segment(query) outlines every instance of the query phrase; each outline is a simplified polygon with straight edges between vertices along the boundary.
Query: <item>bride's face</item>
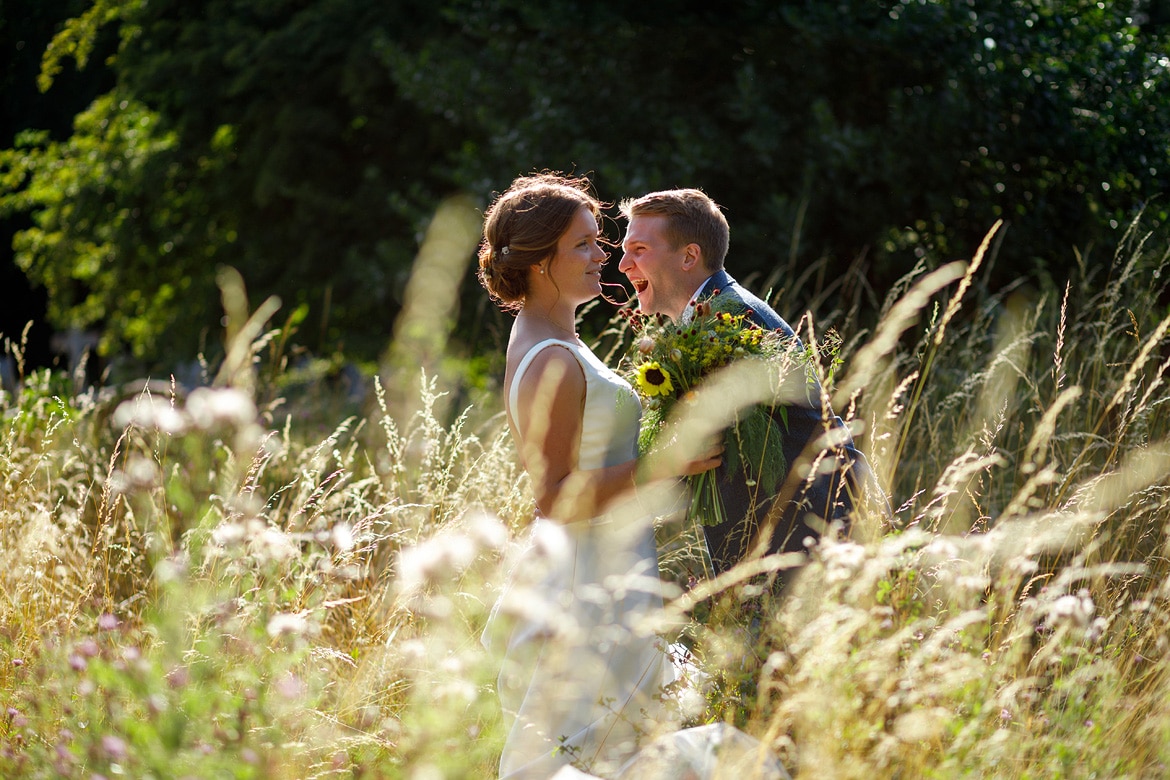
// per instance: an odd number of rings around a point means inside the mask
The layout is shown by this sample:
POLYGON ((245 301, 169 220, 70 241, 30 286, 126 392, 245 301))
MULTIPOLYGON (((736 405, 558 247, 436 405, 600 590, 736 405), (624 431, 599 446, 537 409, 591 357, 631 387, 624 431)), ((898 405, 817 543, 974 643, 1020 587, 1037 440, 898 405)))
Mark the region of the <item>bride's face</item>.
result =
POLYGON ((597 221, 590 209, 583 206, 558 241, 555 255, 548 264, 546 273, 561 295, 576 302, 585 302, 601 294, 601 270, 608 256, 599 243, 600 233, 597 221))

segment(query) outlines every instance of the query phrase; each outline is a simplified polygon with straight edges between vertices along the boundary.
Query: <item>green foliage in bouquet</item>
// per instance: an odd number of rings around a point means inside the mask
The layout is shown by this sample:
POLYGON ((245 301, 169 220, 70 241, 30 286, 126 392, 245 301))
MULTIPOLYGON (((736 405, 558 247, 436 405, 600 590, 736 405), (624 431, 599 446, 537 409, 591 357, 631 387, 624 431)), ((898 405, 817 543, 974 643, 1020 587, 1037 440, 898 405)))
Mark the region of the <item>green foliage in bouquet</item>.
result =
MULTIPOLYGON (((751 321, 742 303, 733 297, 717 295, 696 305, 692 321, 680 325, 661 315, 632 312, 628 315, 635 335, 627 372, 645 407, 638 445, 643 454, 655 448, 678 404, 687 402, 705 379, 735 361, 743 359, 762 361, 778 385, 786 373, 805 364, 794 340, 785 333, 763 329, 751 321)), ((738 411, 733 425, 724 432, 724 460, 729 473, 743 472, 749 484, 760 482, 768 486, 779 482, 786 464, 781 446, 782 436, 777 419, 786 424, 782 409, 758 404, 738 411)), ((687 516, 704 525, 717 525, 728 520, 713 471, 687 478, 692 498, 687 516)))
MULTIPOLYGON (((727 446, 726 457, 728 470, 733 473, 741 469, 748 473, 749 485, 758 480, 767 485, 775 484, 780 478, 786 465, 780 442, 780 432, 774 418, 765 407, 757 405, 742 411, 737 417, 736 425, 727 431, 725 438, 730 441, 734 440, 736 446, 727 446)), ((783 416, 784 408, 778 407, 775 411, 783 416)))

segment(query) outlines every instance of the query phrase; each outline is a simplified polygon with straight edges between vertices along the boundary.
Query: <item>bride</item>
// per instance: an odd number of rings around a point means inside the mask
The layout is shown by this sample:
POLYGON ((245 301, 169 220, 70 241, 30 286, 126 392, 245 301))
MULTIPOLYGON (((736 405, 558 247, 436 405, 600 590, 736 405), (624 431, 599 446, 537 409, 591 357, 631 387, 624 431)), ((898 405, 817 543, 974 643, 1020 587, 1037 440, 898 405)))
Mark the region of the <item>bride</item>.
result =
POLYGON ((535 496, 536 512, 527 547, 516 563, 484 633, 485 645, 502 644, 503 662, 497 683, 507 734, 500 762, 500 778, 547 778, 568 763, 606 777, 637 750, 638 738, 652 729, 662 684, 668 681, 669 662, 659 640, 641 624, 663 606, 651 519, 637 509, 636 483, 700 473, 719 465, 719 448, 670 466, 656 460, 658 473, 649 474, 636 458, 641 407, 630 385, 605 366, 577 336, 574 329, 576 308, 602 293, 601 270, 608 257, 601 245, 599 204, 587 180, 544 174, 518 178, 487 210, 479 256, 479 279, 500 306, 517 313, 508 344, 504 383, 507 418, 535 496))

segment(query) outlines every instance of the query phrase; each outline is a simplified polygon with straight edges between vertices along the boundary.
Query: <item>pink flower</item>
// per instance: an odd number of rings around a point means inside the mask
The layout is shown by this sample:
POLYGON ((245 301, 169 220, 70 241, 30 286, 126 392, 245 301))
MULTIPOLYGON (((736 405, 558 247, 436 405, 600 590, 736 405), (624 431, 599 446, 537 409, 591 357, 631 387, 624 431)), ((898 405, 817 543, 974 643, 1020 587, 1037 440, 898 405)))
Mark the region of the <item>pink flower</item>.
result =
POLYGON ((112 735, 107 735, 102 737, 101 743, 103 749, 112 760, 121 760, 126 754, 126 743, 119 737, 112 735))

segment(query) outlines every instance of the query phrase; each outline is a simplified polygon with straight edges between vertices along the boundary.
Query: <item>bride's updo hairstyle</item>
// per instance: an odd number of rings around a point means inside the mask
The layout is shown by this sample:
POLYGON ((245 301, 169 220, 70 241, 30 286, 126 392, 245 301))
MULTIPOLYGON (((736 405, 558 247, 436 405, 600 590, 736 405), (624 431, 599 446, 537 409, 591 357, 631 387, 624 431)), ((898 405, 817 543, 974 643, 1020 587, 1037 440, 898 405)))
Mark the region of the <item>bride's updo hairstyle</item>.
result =
POLYGON ((590 192, 591 185, 587 177, 569 178, 552 172, 519 177, 492 204, 485 213, 483 239, 478 251, 478 277, 491 296, 506 310, 519 309, 528 293, 529 268, 555 255, 558 242, 582 207, 588 208, 600 222, 601 204, 590 192))

